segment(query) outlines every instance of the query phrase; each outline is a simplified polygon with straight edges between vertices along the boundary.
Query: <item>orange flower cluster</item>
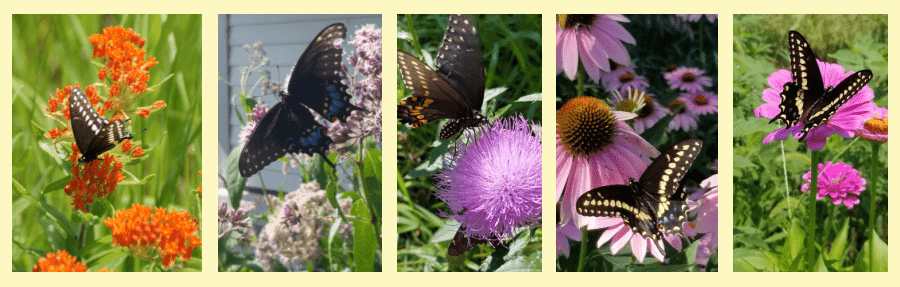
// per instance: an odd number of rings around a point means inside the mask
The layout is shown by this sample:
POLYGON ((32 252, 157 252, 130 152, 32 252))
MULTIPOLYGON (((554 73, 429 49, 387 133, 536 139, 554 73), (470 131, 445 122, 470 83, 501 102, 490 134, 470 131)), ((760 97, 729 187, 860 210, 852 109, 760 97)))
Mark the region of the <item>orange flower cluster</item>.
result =
MULTIPOLYGON (((68 253, 66 250, 58 250, 56 253, 50 252, 44 257, 39 259, 37 264, 33 265, 32 272, 90 272, 84 263, 78 262, 76 258, 68 253)), ((98 272, 113 272, 112 270, 108 270, 104 267, 98 272)))
POLYGON ((73 204, 76 209, 87 213, 86 205, 113 192, 118 183, 125 179, 124 173, 122 172, 123 164, 109 154, 105 154, 100 160, 96 160, 83 164, 79 164, 77 160, 79 156, 77 145, 72 143, 73 152, 70 157, 72 164, 71 170, 73 175, 68 184, 64 189, 67 195, 73 196, 73 204))
MULTIPOLYGON (((89 40, 94 47, 92 56, 106 61, 105 71, 98 72, 98 77, 104 80, 108 72, 113 83, 121 83, 131 89, 132 93, 139 94, 147 89, 146 83, 149 79, 148 69, 160 63, 151 56, 145 60, 145 50, 141 49, 147 41, 131 29, 126 29, 120 26, 106 27, 101 34, 90 35, 89 40)), ((119 93, 114 93, 111 88, 111 98, 119 93)))
MULTIPOLYGON (((62 120, 56 119, 64 128, 61 129, 57 128, 50 129, 44 136, 51 139, 57 139, 61 140, 71 138, 72 134, 68 126, 70 119, 69 102, 68 100, 73 87, 77 87, 81 88, 81 84, 74 84, 61 89, 57 89, 55 97, 51 97, 45 110, 46 116, 51 118, 58 117, 62 117, 62 120)), ((84 90, 85 94, 87 95, 91 105, 97 105, 101 99, 95 85, 88 85, 84 90)), ((102 115, 107 110, 100 106, 98 113, 102 115)), ((55 143, 60 142, 55 140, 55 143)))
POLYGON ((122 246, 130 249, 140 256, 146 256, 149 250, 155 250, 160 254, 164 267, 171 267, 177 257, 181 257, 183 261, 187 261, 192 257, 193 249, 202 243, 197 233, 199 229, 194 218, 186 211, 171 211, 167 212, 165 208, 153 207, 151 213, 151 208, 140 204, 133 204, 131 208, 117 211, 114 217, 107 218, 104 222, 107 227, 111 229, 113 238, 113 246, 122 246))

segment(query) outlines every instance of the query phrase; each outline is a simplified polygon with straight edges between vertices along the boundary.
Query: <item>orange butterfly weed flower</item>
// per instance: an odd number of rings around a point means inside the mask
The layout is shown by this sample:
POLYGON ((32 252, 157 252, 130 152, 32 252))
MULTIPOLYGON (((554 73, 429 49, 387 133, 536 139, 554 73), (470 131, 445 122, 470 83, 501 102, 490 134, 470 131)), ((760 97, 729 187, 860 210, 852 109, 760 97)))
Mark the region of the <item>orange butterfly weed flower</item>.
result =
POLYGON ((168 211, 164 208, 155 207, 151 208, 140 204, 133 204, 131 208, 116 211, 114 217, 107 218, 104 222, 112 232, 113 246, 120 246, 131 249, 139 257, 150 258, 150 251, 157 251, 161 259, 162 265, 168 268, 173 265, 175 260, 179 257, 184 261, 188 261, 192 257, 193 249, 201 245, 201 240, 197 234, 199 229, 194 218, 186 211, 168 211))
POLYGON ((142 147, 137 147, 131 152, 131 156, 136 158, 142 156, 144 151, 142 147))
MULTIPOLYGON (((38 264, 33 265, 32 272, 90 272, 84 264, 76 260, 78 259, 71 255, 65 250, 59 250, 55 253, 49 251, 45 257, 38 259, 38 264)), ((105 266, 98 272, 114 272, 111 270, 107 270, 105 266)))
POLYGON ((64 188, 66 194, 72 196, 75 209, 87 212, 86 205, 91 204, 95 199, 99 199, 113 192, 119 182, 125 179, 124 173, 122 172, 123 164, 118 160, 109 154, 104 154, 101 159, 81 164, 78 163, 79 152, 76 144, 72 143, 73 152, 70 157, 72 164, 71 171, 74 176, 64 188))
MULTIPOLYGON (((147 41, 131 28, 126 29, 120 26, 112 26, 104 29, 102 33, 90 35, 89 40, 94 48, 92 57, 102 59, 107 64, 98 73, 98 77, 102 82, 108 78, 113 84, 109 87, 109 98, 104 104, 104 109, 113 111, 118 114, 124 112, 128 106, 136 100, 144 92, 150 90, 146 84, 149 80, 149 69, 159 63, 153 56, 147 56, 143 47, 147 41)), ((142 108, 137 110, 138 115, 146 118, 150 111, 161 109, 155 105, 149 111, 142 108)), ((135 110, 128 110, 129 113, 135 113, 135 110)))
POLYGON ((122 144, 122 152, 128 152, 133 146, 132 142, 128 139, 126 139, 122 144))

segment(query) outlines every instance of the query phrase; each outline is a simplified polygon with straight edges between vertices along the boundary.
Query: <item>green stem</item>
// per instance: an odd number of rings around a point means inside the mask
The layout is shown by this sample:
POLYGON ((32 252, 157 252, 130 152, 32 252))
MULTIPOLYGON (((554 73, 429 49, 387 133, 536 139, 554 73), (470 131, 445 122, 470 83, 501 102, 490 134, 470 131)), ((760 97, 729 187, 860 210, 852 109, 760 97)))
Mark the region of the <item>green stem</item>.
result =
POLYGON ((816 225, 816 199, 818 192, 818 188, 817 184, 819 171, 818 172, 819 152, 810 150, 811 156, 811 183, 809 189, 810 201, 808 210, 807 239, 807 254, 808 266, 807 271, 811 272, 814 271, 816 260, 815 231, 816 225))
POLYGON ((578 266, 577 271, 581 273, 584 269, 585 264, 586 266, 586 255, 588 246, 587 242, 588 240, 588 236, 586 227, 582 227, 581 230, 582 236, 579 258, 578 266))
POLYGON ((584 94, 584 74, 583 69, 578 68, 577 73, 577 82, 576 89, 577 87, 577 92, 576 96, 583 96, 584 94))
POLYGON ((870 162, 871 166, 869 180, 870 185, 869 190, 870 205, 869 216, 870 237, 869 242, 869 265, 868 271, 874 271, 874 243, 877 236, 875 229, 875 227, 876 189, 876 179, 875 175, 878 168, 879 162, 878 153, 880 145, 879 143, 872 142, 873 147, 872 150, 872 159, 870 162))

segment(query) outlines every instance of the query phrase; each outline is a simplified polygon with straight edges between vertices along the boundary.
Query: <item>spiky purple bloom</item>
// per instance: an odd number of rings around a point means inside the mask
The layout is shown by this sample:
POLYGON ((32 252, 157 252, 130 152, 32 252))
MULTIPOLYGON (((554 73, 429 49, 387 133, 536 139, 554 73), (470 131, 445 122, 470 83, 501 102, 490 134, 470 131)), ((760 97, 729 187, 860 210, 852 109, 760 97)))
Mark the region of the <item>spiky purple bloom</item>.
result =
MULTIPOLYGON (((818 190, 816 198, 821 199, 827 196, 831 198, 834 205, 845 205, 848 209, 852 209, 859 201, 858 196, 865 190, 866 180, 859 176, 859 172, 851 166, 843 163, 832 164, 830 161, 823 164, 818 164, 819 172, 819 177, 817 182, 818 190)), ((803 179, 808 181, 801 186, 801 190, 805 193, 809 193, 809 188, 811 184, 811 171, 803 175, 803 179)))
POLYGON ((540 138, 533 134, 540 134, 540 130, 532 130, 532 123, 519 116, 498 119, 478 133, 467 133, 465 139, 456 142, 456 153, 450 156, 452 160, 436 178, 437 196, 446 203, 452 213, 441 215, 457 220, 465 230, 467 236, 474 239, 485 239, 495 236, 502 239, 511 238, 519 228, 539 225, 541 221, 542 152, 540 138))
MULTIPOLYGON (((833 134, 837 134, 846 138, 852 138, 855 134, 855 130, 863 127, 866 120, 870 119, 876 106, 871 100, 874 98, 874 92, 867 85, 849 100, 841 106, 827 123, 809 131, 806 141, 809 148, 814 151, 822 149, 828 137, 833 134)), ((772 88, 765 89, 762 93, 762 98, 765 102, 753 111, 757 118, 765 117, 771 119, 781 112, 779 106, 781 102, 780 94, 785 83, 793 81, 791 74, 788 70, 782 69, 771 74, 766 80, 772 88)), ((854 72, 846 72, 841 65, 822 62, 817 60, 818 66, 823 77, 824 87, 836 87, 841 81, 850 76, 854 72)), ((787 129, 781 127, 766 136, 763 143, 767 144, 775 140, 785 140, 789 134, 799 139, 799 133, 804 126, 799 124, 787 129)))

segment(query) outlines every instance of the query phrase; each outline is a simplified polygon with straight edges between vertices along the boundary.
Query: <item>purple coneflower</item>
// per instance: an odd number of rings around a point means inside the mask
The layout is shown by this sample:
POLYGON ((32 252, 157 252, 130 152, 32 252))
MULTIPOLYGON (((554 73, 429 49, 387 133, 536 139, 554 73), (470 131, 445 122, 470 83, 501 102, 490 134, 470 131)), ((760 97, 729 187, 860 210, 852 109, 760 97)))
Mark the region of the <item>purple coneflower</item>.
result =
POLYGON ((702 76, 705 72, 697 68, 680 67, 672 72, 665 75, 665 78, 672 89, 678 89, 689 92, 695 92, 702 91, 706 87, 712 87, 712 79, 706 76, 702 76))
POLYGON ((854 132, 864 139, 879 142, 886 142, 888 139, 888 109, 886 108, 876 107, 870 119, 866 120, 862 128, 856 129, 854 132))
POLYGON ((603 73, 601 81, 607 91, 617 91, 624 92, 628 89, 641 90, 645 90, 649 85, 646 79, 642 76, 637 75, 633 67, 625 66, 621 66, 609 73, 603 73))
POLYGON ((675 15, 683 19, 686 21, 691 22, 697 22, 705 15, 705 18, 710 22, 714 24, 717 18, 717 14, 677 14, 675 15))
MULTIPOLYGON (((828 196, 832 199, 832 203, 836 205, 843 205, 851 210, 859 201, 858 196, 865 190, 866 180, 859 176, 859 172, 851 166, 843 163, 832 164, 830 161, 823 164, 818 164, 819 172, 819 177, 817 182, 818 188, 817 200, 828 196)), ((811 170, 802 176, 807 182, 802 185, 801 189, 804 193, 808 193, 811 182, 811 170)))
POLYGON ((573 221, 569 220, 568 222, 561 224, 556 225, 556 244, 557 258, 561 256, 569 257, 570 253, 570 247, 568 241, 570 239, 577 241, 582 241, 581 231, 575 226, 573 221))
POLYGON ((704 234, 699 240, 695 260, 704 270, 712 253, 714 253, 718 246, 718 173, 701 182, 700 186, 705 191, 697 201, 697 205, 690 209, 689 213, 697 216, 692 222, 692 224, 685 225, 685 235, 693 237, 699 234, 704 234))
POLYGON ((632 125, 635 132, 639 134, 653 126, 662 118, 666 115, 666 108, 657 102, 651 95, 641 91, 629 89, 624 97, 613 97, 612 102, 618 111, 632 111, 637 115, 632 120, 632 125), (640 105, 637 103, 643 103, 640 105))
POLYGON ((619 22, 629 22, 627 18, 621 15, 613 14, 558 14, 556 31, 557 65, 557 73, 565 72, 569 80, 575 80, 578 68, 579 58, 590 78, 599 83, 601 70, 610 72, 609 60, 622 64, 630 64, 630 58, 626 49, 622 42, 635 44, 635 40, 624 28, 619 22))
POLYGON ((535 226, 541 222, 542 200, 541 187, 542 183, 541 140, 532 133, 540 134, 539 130, 532 130, 532 124, 519 115, 515 117, 502 118, 494 122, 479 133, 468 133, 465 140, 456 141, 456 154, 451 155, 452 161, 440 174, 436 174, 437 197, 446 202, 451 213, 441 215, 457 220, 465 230, 466 236, 472 239, 511 238, 519 228, 535 226))
POLYGON ((680 97, 683 101, 687 111, 697 116, 716 113, 718 112, 718 99, 717 95, 711 92, 697 91, 699 92, 683 93, 680 97))
MULTIPOLYGON (((837 111, 827 123, 809 131, 806 141, 809 148, 814 151, 822 149, 828 137, 835 133, 849 139, 855 135, 854 131, 862 127, 866 121, 871 117, 876 106, 871 100, 875 97, 871 88, 865 86, 860 91, 837 110, 837 111)), ((793 81, 791 74, 788 70, 782 69, 771 74, 767 80, 771 88, 765 89, 762 93, 762 98, 765 102, 753 111, 757 118, 764 117, 770 119, 780 113, 781 98, 780 94, 784 84, 793 81)), ((825 63, 817 60, 824 82, 824 87, 832 87, 837 85, 844 79, 852 74, 852 72, 845 72, 844 68, 837 64, 825 63)), ((766 136, 763 142, 767 144, 775 140, 784 140, 790 133, 797 139, 804 125, 798 124, 788 129, 781 127, 766 136)))
POLYGON ((698 129, 698 121, 697 116, 687 110, 687 106, 685 104, 685 99, 679 97, 671 102, 668 106, 669 113, 674 114, 674 116, 667 129, 668 132, 676 131, 680 129, 686 132, 692 131, 698 129))

